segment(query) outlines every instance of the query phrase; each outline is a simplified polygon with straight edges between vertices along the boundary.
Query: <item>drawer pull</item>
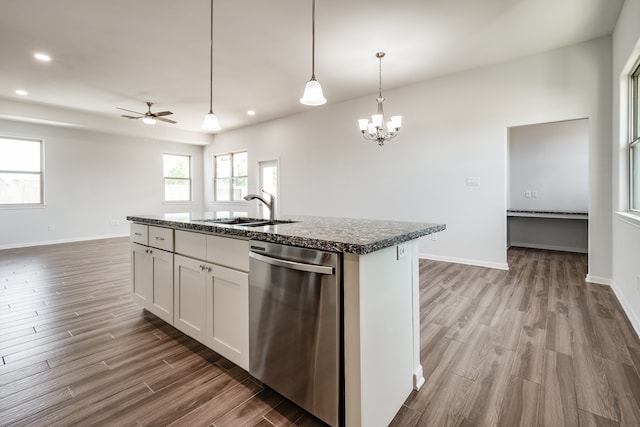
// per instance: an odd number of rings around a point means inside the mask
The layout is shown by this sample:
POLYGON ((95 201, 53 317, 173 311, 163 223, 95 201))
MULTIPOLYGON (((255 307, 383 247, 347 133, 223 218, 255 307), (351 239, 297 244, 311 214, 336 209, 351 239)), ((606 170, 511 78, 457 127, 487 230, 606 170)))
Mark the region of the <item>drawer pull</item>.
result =
POLYGON ((154 238, 157 240, 164 241, 165 239, 165 238, 157 236, 154 238))
POLYGON ((138 236, 142 236, 142 234, 138 232, 135 232, 134 235, 138 236))

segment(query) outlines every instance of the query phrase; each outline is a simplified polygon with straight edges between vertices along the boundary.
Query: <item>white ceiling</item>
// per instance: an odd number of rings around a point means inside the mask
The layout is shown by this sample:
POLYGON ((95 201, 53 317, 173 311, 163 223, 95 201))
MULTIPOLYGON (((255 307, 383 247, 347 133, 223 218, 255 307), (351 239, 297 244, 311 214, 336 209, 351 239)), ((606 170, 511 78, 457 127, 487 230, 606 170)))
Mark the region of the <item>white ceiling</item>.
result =
MULTIPOLYGON (((155 125, 198 132, 209 103, 209 0, 2 0, 0 15, 0 104, 10 105, 15 114, 0 110, 0 116, 29 120, 31 116, 42 121, 53 106, 62 108, 65 123, 90 127, 100 115, 106 124, 124 120, 118 107, 144 112, 146 100, 155 102, 154 111, 171 110, 177 125, 155 125), (38 51, 48 52, 54 59, 48 64, 39 63, 31 56, 38 51), (30 93, 24 98, 15 94, 18 87, 30 93)), ((388 53, 383 62, 383 90, 439 76, 524 56, 608 35, 613 29, 624 0, 316 0, 316 75, 330 104, 371 94, 373 107, 377 84, 377 50, 388 53)), ((297 102, 311 73, 311 0, 214 0, 214 109, 224 131, 312 109, 297 102), (248 108, 256 111, 254 118, 246 115, 248 108)), ((145 126, 137 120, 126 126, 145 126)))

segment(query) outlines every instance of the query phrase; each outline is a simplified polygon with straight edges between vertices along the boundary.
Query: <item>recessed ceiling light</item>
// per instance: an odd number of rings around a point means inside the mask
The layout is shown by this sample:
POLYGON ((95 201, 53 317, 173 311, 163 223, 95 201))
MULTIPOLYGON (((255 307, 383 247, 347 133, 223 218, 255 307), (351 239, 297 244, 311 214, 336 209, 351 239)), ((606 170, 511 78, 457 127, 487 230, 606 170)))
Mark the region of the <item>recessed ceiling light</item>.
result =
POLYGON ((248 110, 246 114, 249 116, 255 116, 256 112, 253 110, 248 110))
POLYGON ((48 62, 51 61, 51 57, 48 55, 44 53, 36 53, 35 52, 34 57, 40 61, 44 62, 48 62))
POLYGON ((15 90, 15 92, 17 95, 25 96, 29 94, 28 93, 26 90, 19 89, 15 90))

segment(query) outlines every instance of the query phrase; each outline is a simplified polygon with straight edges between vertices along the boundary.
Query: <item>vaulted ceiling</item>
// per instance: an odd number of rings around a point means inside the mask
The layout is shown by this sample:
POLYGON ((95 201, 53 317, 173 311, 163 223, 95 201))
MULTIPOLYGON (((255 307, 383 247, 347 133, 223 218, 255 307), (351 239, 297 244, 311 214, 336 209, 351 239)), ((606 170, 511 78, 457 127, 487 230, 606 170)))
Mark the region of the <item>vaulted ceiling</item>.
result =
MULTIPOLYGON (((0 117, 24 120, 46 120, 47 111, 65 110, 64 123, 89 127, 83 121, 112 123, 121 119, 119 107, 144 112, 146 100, 155 102, 154 110, 172 110, 176 125, 158 124, 186 131, 200 132, 200 125, 209 105, 209 0, 2 0, 0 15, 0 117), (34 61, 33 53, 43 51, 54 58, 48 64, 34 61), (26 97, 15 94, 16 88, 28 91, 26 97)), ((624 0, 316 0, 316 75, 330 104, 367 95, 374 97, 377 90, 377 50, 388 53, 383 61, 383 87, 387 89, 540 52, 608 35, 613 29, 624 0)), ((224 131, 312 109, 298 102, 311 73, 311 0, 214 0, 214 107, 224 131), (247 116, 247 110, 255 110, 256 116, 247 116)), ((136 121, 128 125, 145 126, 136 121)))

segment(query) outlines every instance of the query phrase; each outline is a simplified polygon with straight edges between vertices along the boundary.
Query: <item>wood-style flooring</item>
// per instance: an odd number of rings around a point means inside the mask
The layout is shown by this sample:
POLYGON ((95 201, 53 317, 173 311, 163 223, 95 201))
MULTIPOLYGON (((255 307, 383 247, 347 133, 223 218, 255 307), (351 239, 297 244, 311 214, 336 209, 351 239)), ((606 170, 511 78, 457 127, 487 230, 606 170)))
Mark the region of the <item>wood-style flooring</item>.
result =
MULTIPOLYGON (((24 426, 320 426, 324 425, 225 359, 140 308, 130 297, 130 240, 123 238, 0 251, 0 425, 24 426)), ((418 392, 412 392, 391 426, 640 426, 640 343, 610 288, 585 283, 586 255, 511 248, 509 256, 510 272, 431 261, 420 261, 421 297, 422 360, 427 384, 418 392)))

